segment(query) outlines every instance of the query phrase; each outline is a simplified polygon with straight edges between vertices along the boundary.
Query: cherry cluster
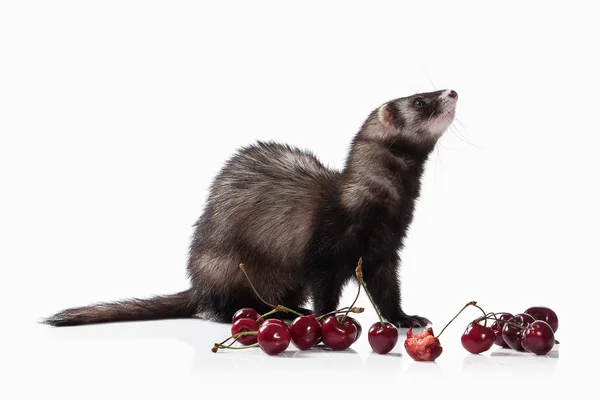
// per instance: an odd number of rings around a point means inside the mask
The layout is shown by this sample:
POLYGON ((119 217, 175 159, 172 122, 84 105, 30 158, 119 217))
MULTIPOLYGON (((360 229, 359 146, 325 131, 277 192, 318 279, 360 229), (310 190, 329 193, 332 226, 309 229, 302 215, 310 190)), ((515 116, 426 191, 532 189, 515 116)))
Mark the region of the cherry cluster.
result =
MULTIPOLYGON (((268 355, 277 355, 286 350, 292 342, 299 350, 308 350, 321 344, 332 350, 346 350, 361 337, 362 325, 348 314, 364 312, 364 308, 355 306, 362 287, 376 312, 380 321, 372 324, 368 332, 368 342, 375 353, 388 354, 397 344, 399 332, 396 326, 384 320, 374 303, 364 283, 362 271, 362 258, 360 258, 355 272, 359 283, 357 295, 351 306, 319 315, 304 315, 282 305, 273 305, 264 300, 256 290, 244 268, 244 264, 239 264, 241 269, 257 297, 273 309, 261 316, 254 308, 241 308, 232 317, 231 336, 220 343, 216 343, 211 351, 216 352, 220 349, 241 349, 259 347, 268 355), (289 325, 272 314, 284 312, 298 315, 289 325), (243 346, 234 346, 237 341, 243 346)), ((461 338, 462 346, 471 353, 479 354, 490 349, 493 344, 519 351, 525 351, 540 355, 547 355, 557 343, 555 336, 558 326, 558 318, 555 312, 547 307, 531 307, 524 312, 513 315, 509 313, 486 313, 474 300, 464 306, 446 325, 436 337, 431 327, 415 334, 411 327, 407 332, 404 346, 410 357, 417 361, 433 361, 441 355, 443 350, 439 338, 448 326, 470 305, 479 309, 484 315, 469 323, 461 338), (493 321, 492 326, 487 326, 488 321, 493 321)))
POLYGON ((220 343, 215 344, 212 351, 216 352, 220 349, 239 349, 255 347, 260 347, 265 354, 272 355, 279 354, 286 350, 292 342, 299 350, 308 350, 322 343, 327 348, 338 351, 347 349, 360 338, 362 331, 362 326, 357 320, 349 316, 349 313, 361 313, 365 309, 361 307, 354 307, 362 287, 374 307, 380 321, 373 324, 369 329, 368 338, 371 347, 376 353, 385 354, 391 351, 398 342, 398 329, 392 324, 384 320, 375 306, 371 297, 365 286, 362 273, 362 258, 359 258, 356 274, 359 284, 357 295, 351 306, 337 310, 318 316, 312 314, 304 315, 282 305, 273 305, 262 299, 252 284, 242 263, 240 267, 258 298, 273 309, 266 314, 260 315, 254 308, 243 308, 237 311, 232 318, 231 337, 220 343), (289 326, 281 319, 268 317, 273 314, 283 312, 298 315, 289 326), (233 347, 234 342, 238 342, 244 346, 233 347), (227 344, 231 339, 233 343, 227 344))
POLYGON ((466 350, 474 354, 479 354, 490 349, 493 344, 518 351, 530 352, 539 355, 545 355, 549 353, 557 342, 555 338, 555 334, 558 328, 558 318, 555 312, 547 307, 537 306, 529 308, 522 313, 514 314, 504 312, 500 313, 489 313, 475 320, 468 325, 461 338, 461 343, 466 350), (487 325, 488 320, 494 321, 489 328, 487 325))
MULTIPOLYGON (((318 316, 314 315, 299 315, 288 325, 283 320, 276 318, 267 318, 267 314, 261 316, 253 308, 242 308, 233 315, 231 331, 232 335, 228 340, 234 339, 246 347, 237 347, 225 346, 224 343, 214 345, 213 351, 219 348, 236 348, 259 347, 268 355, 276 355, 286 350, 292 342, 299 350, 307 350, 321 343, 334 350, 343 350, 349 347, 361 336, 362 328, 359 322, 346 314, 350 312, 363 312, 362 308, 352 308, 338 310, 331 315, 318 316)), ((286 312, 285 308, 281 306, 273 308, 275 312, 286 312)))
POLYGON ((431 327, 419 333, 413 333, 412 328, 407 331, 407 337, 404 344, 408 354, 416 361, 433 361, 440 356, 443 350, 439 337, 450 324, 469 306, 473 306, 479 309, 484 315, 469 323, 461 337, 462 346, 471 353, 479 354, 490 349, 493 344, 519 351, 525 351, 540 355, 546 355, 551 351, 554 345, 559 343, 555 339, 555 333, 558 328, 558 318, 555 312, 547 307, 530 307, 523 313, 513 315, 509 313, 486 313, 474 300, 464 306, 446 325, 436 337, 431 327), (494 321, 489 328, 487 325, 487 321, 494 321))

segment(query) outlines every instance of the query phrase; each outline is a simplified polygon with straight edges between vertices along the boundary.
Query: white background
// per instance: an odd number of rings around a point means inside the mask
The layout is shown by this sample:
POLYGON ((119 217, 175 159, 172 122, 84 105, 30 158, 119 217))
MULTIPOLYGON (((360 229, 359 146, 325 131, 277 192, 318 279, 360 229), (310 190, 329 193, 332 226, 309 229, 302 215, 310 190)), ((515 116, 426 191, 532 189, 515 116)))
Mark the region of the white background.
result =
MULTIPOLYGON (((278 396, 386 396, 458 394, 499 397, 510 387, 520 395, 578 393, 586 387, 591 373, 584 364, 597 357, 597 281, 590 278, 598 267, 598 106, 600 98, 597 15, 591 2, 323 2, 290 2, 4 1, 0 7, 0 250, 2 317, 2 398, 22 398, 26 395, 69 398, 205 398, 207 389, 220 391, 219 397, 278 396), (331 168, 341 168, 351 139, 372 109, 392 98, 443 88, 458 91, 458 120, 442 139, 427 165, 422 195, 406 245, 401 272, 405 311, 429 317, 438 331, 466 301, 475 300, 488 311, 520 312, 531 305, 548 305, 559 314, 561 347, 546 358, 491 350, 481 356, 470 356, 460 345, 461 330, 479 313, 470 309, 441 336, 444 352, 435 364, 412 362, 400 344, 389 357, 371 353, 365 336, 348 353, 294 352, 271 358, 257 351, 210 353, 211 344, 228 336, 228 326, 198 321, 164 321, 57 329, 37 324, 38 320, 64 308, 99 301, 170 293, 187 288, 185 266, 192 225, 201 213, 212 178, 234 150, 257 139, 272 139, 311 149, 331 168)), ((360 298, 367 311, 358 317, 366 330, 376 319, 364 296, 360 298)), ((350 302, 357 286, 348 285, 343 302, 350 302)))

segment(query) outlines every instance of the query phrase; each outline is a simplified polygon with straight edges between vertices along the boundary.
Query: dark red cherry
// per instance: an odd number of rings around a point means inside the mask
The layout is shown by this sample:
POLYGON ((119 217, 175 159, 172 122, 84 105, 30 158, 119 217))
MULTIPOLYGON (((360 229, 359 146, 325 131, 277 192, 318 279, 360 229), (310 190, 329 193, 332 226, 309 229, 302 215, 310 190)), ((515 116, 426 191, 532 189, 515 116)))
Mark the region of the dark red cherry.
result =
POLYGON ((257 339, 260 347, 267 355, 276 355, 286 350, 290 344, 291 338, 289 330, 285 324, 273 321, 267 320, 266 322, 262 324, 258 330, 257 339))
POLYGON ((496 335, 490 327, 483 326, 477 323, 470 323, 467 327, 462 336, 461 339, 462 346, 468 351, 473 354, 479 354, 488 350, 492 347, 496 338, 496 335))
POLYGON ((394 348, 398 340, 398 329, 392 324, 386 321, 382 326, 382 322, 375 322, 370 328, 368 332, 368 341, 374 351, 379 354, 387 354, 394 348))
POLYGON ((269 324, 277 324, 282 326, 286 328, 288 328, 287 324, 283 321, 279 319, 275 318, 269 318, 267 319, 260 325, 268 323, 269 324))
MULTIPOLYGON (((348 320, 353 324, 355 325, 357 332, 356 337, 354 340, 355 343, 360 337, 362 333, 362 327, 360 323, 355 319, 349 316, 346 316, 346 320, 348 320)), ((342 316, 345 314, 338 314, 338 316, 342 316)))
POLYGON ((528 314, 521 313, 516 315, 505 323, 502 331, 502 335, 504 340, 509 347, 515 350, 520 351, 524 351, 521 342, 521 336, 524 330, 518 327, 515 327, 507 322, 513 322, 524 327, 531 323, 535 321, 534 317, 528 314))
POLYGON ((549 353, 555 344, 554 332, 550 324, 542 320, 538 320, 530 324, 526 330, 523 333, 521 337, 521 344, 524 349, 537 355, 545 355, 549 353))
POLYGON ((252 319, 256 321, 260 316, 260 315, 255 309, 251 308, 241 308, 233 315, 232 319, 232 323, 235 323, 237 319, 244 318, 248 318, 252 319))
POLYGON ((317 344, 321 338, 321 327, 315 315, 298 316, 291 324, 289 328, 292 341, 297 348, 301 350, 308 350, 317 344))
POLYGON ((343 315, 336 316, 327 316, 321 324, 321 333, 323 344, 333 350, 343 350, 348 348, 355 342, 357 335, 357 326, 347 317, 342 323, 343 315))
POLYGON ((356 342, 361 336, 362 332, 362 327, 360 323, 357 320, 353 319, 352 320, 352 321, 356 328, 357 332, 356 337, 354 341, 356 342))
POLYGON ((549 324, 555 334, 558 328, 559 324, 558 318, 556 313, 548 307, 537 306, 535 307, 531 307, 526 310, 525 313, 529 314, 535 318, 536 320, 540 320, 544 321, 549 324))
MULTIPOLYGON (((231 332, 232 336, 241 332, 254 332, 258 331, 259 327, 255 320, 250 318, 240 318, 234 322, 231 328, 231 332)), ((243 335, 238 337, 237 341, 244 345, 251 345, 257 343, 257 339, 256 335, 243 335)))
POLYGON ((502 334, 502 330, 505 321, 507 321, 513 317, 513 314, 503 313, 501 314, 497 314, 498 321, 494 321, 490 328, 494 332, 495 336, 495 344, 505 348, 509 348, 508 344, 504 340, 502 334))

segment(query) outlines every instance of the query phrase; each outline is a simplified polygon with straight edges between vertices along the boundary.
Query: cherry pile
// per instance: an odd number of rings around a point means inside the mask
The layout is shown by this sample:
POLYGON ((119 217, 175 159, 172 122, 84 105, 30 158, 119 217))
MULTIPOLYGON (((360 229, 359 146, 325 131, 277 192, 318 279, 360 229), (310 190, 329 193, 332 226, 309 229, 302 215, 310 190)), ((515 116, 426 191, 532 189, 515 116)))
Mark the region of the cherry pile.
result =
POLYGON ((320 316, 312 315, 304 315, 284 306, 271 304, 262 299, 251 282, 242 263, 240 267, 258 298, 273 309, 262 316, 254 308, 242 308, 233 315, 230 337, 220 343, 216 343, 211 351, 216 352, 220 349, 241 349, 257 347, 261 348, 263 352, 269 355, 278 355, 287 349, 291 343, 300 350, 308 350, 320 344, 334 351, 346 350, 362 336, 362 326, 358 321, 347 314, 352 313, 360 313, 365 310, 361 307, 354 306, 363 287, 379 318, 379 322, 373 323, 368 332, 368 340, 373 351, 380 354, 387 354, 396 346, 398 339, 398 330, 396 326, 384 320, 375 306, 371 297, 365 286, 362 273, 362 258, 359 258, 356 274, 359 284, 357 296, 351 306, 330 312, 320 316), (289 326, 280 319, 268 317, 277 312, 286 312, 298 315, 289 326), (239 342, 243 346, 234 346, 235 342, 239 342), (230 340, 234 343, 227 344, 230 340))
POLYGON ((448 323, 436 337, 431 327, 424 331, 417 333, 412 333, 412 328, 408 330, 406 339, 404 344, 408 354, 416 361, 434 361, 444 351, 438 338, 448 326, 469 306, 473 306, 479 309, 484 315, 469 323, 461 337, 461 344, 467 351, 473 354, 479 354, 488 350, 495 344, 502 347, 524 352, 528 352, 538 355, 547 355, 558 342, 555 338, 555 333, 558 328, 558 318, 555 312, 547 307, 529 307, 525 312, 516 314, 504 313, 487 313, 474 301, 466 304, 448 323), (492 326, 487 326, 487 321, 493 321, 492 326))
POLYGON ((555 312, 547 307, 538 306, 529 308, 523 312, 515 314, 505 313, 486 313, 481 317, 469 323, 461 337, 462 346, 471 353, 479 354, 488 350, 494 345, 523 352, 529 352, 538 355, 545 355, 549 353, 557 342, 555 338, 555 334, 558 328, 558 318, 555 312), (491 326, 487 327, 487 321, 494 321, 491 326))
MULTIPOLYGON (((355 272, 359 283, 357 295, 352 305, 321 315, 304 315, 282 305, 276 305, 266 302, 255 289, 242 264, 239 265, 255 294, 262 302, 273 308, 262 316, 254 308, 242 308, 232 316, 231 336, 220 343, 215 343, 211 351, 216 352, 220 349, 242 349, 259 347, 267 355, 276 355, 285 351, 291 343, 300 350, 307 350, 320 345, 335 351, 348 350, 362 335, 362 325, 348 314, 364 312, 364 308, 355 306, 362 288, 376 311, 379 321, 372 324, 368 332, 368 341, 373 351, 379 354, 386 354, 395 348, 399 338, 399 332, 396 326, 384 320, 374 303, 363 279, 362 268, 362 258, 360 258, 355 272), (280 319, 272 317, 272 314, 285 312, 298 315, 289 325, 280 319), (234 346, 236 342, 242 346, 234 346)), ((558 327, 558 318, 555 312, 546 306, 530 307, 522 313, 486 313, 474 300, 464 306, 446 325, 436 337, 431 327, 415 334, 411 328, 407 331, 404 347, 409 356, 417 361, 435 361, 443 352, 439 337, 452 322, 469 306, 477 307, 484 315, 469 323, 461 337, 461 344, 470 353, 479 354, 488 350, 494 345, 519 351, 542 355, 548 354, 557 342, 554 337, 558 327)))

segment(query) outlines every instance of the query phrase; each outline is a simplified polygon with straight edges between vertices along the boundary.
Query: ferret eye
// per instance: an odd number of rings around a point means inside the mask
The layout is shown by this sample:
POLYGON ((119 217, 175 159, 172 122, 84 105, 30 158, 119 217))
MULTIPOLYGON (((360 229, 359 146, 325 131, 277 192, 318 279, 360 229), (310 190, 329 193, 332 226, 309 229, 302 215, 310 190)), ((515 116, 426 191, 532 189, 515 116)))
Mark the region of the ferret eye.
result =
POLYGON ((424 107, 426 105, 425 101, 421 99, 416 99, 414 105, 418 108, 424 107))

